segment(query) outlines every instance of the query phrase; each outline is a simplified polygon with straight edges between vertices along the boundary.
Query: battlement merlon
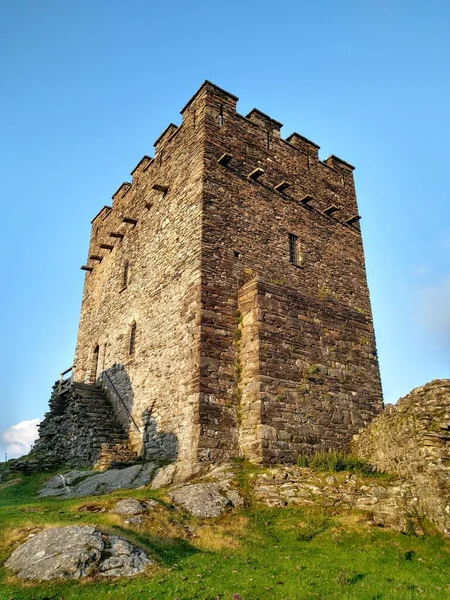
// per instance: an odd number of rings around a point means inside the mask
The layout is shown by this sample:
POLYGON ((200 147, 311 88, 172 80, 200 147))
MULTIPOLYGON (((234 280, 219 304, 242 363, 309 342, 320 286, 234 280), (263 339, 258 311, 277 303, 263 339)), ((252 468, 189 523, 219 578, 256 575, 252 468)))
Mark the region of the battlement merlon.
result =
POLYGON ((182 109, 180 112, 184 119, 187 111, 195 102, 200 96, 203 96, 209 93, 221 100, 228 109, 236 113, 236 105, 239 99, 238 97, 230 93, 208 80, 205 80, 195 93, 182 109))
POLYGON ((115 204, 118 199, 123 198, 128 191, 130 190, 131 186, 131 182, 123 182, 111 197, 113 201, 113 209, 115 206, 115 204))
POLYGON ((151 163, 153 159, 149 156, 148 155, 144 155, 131 172, 130 175, 131 175, 133 179, 139 176, 142 171, 151 163))
POLYGON ((166 142, 172 138, 178 130, 178 126, 172 123, 170 123, 153 144, 154 148, 155 146, 155 151, 158 152, 159 148, 163 146, 166 142))
POLYGON ((334 155, 331 155, 323 161, 324 163, 338 171, 344 171, 352 173, 355 168, 354 166, 340 158, 334 155))
POLYGON ((99 211, 94 217, 91 221, 91 224, 94 225, 97 221, 101 219, 102 220, 111 212, 112 208, 111 206, 105 205, 99 211))
POLYGON ((247 119, 260 126, 261 126, 277 137, 280 137, 280 130, 283 124, 273 119, 258 109, 254 108, 246 115, 247 119))
POLYGON ((307 138, 295 132, 294 132, 284 140, 292 146, 318 161, 319 160, 318 153, 320 146, 307 138))

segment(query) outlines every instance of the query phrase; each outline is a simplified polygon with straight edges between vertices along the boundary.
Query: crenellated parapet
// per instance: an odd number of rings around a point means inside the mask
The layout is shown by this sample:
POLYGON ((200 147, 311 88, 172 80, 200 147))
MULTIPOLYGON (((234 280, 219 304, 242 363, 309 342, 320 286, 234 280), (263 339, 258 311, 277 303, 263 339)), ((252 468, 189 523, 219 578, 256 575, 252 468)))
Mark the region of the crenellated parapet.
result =
MULTIPOLYGON (((322 162, 319 158, 319 145, 296 132, 284 139, 280 134, 283 124, 254 107, 245 117, 237 112, 238 97, 206 80, 181 111, 182 122, 179 126, 171 122, 154 142, 155 157, 144 155, 131 172, 132 182, 123 182, 112 196, 112 208, 102 210, 93 220, 93 229, 102 240, 98 242, 110 246, 112 242, 118 244, 126 233, 111 231, 99 232, 103 229, 119 229, 124 217, 139 219, 140 208, 148 210, 164 197, 173 185, 173 173, 176 167, 173 163, 174 147, 184 143, 180 133, 187 128, 195 136, 203 135, 204 130, 214 126, 223 138, 222 147, 218 148, 216 160, 232 172, 253 181, 290 201, 298 202, 309 210, 313 210, 346 226, 358 228, 359 216, 355 206, 350 206, 352 200, 346 200, 345 195, 354 196, 352 165, 332 154, 322 162), (227 135, 235 126, 245 131, 255 159, 251 165, 240 156, 229 152, 230 147, 227 135), (303 170, 312 172, 311 178, 324 180, 327 191, 322 199, 312 190, 298 184, 299 177, 303 177, 303 170), (298 169, 282 169, 283 160, 286 164, 298 165, 298 169), (256 158, 259 146, 261 158, 256 158), (109 217, 107 225, 104 219, 109 217)), ((88 273, 96 266, 88 264, 88 273)))

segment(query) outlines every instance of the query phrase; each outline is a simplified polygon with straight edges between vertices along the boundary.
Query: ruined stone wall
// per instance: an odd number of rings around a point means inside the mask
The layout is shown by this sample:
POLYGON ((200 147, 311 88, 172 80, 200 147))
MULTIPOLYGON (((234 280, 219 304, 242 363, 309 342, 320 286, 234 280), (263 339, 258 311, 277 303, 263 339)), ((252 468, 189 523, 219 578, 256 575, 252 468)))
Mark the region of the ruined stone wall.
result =
POLYGON ((355 437, 353 444, 354 452, 381 470, 398 474, 412 481, 421 511, 447 535, 450 534, 450 380, 436 380, 424 386, 415 389, 395 405, 388 405, 385 411, 355 437))
POLYGON ((144 157, 132 173, 132 183, 122 185, 113 197, 112 208, 104 207, 92 222, 92 231, 87 266, 94 269, 86 274, 74 370, 74 380, 92 382, 101 376, 123 424, 128 427, 132 442, 137 452, 154 447, 148 437, 152 434, 170 442, 169 454, 181 460, 194 460, 198 435, 198 390, 199 334, 198 321, 200 294, 201 222, 201 197, 203 181, 203 142, 200 116, 196 122, 191 111, 186 109, 181 127, 169 126, 155 144, 155 158, 144 157), (114 381, 140 429, 133 427, 110 386, 105 373, 114 381), (134 351, 130 352, 133 323, 135 327, 134 351), (123 280, 127 262, 127 282, 123 280))
POLYGON ((220 459, 238 452, 238 427, 242 424, 247 433, 241 435, 242 451, 256 461, 261 458, 261 451, 250 440, 260 413, 259 436, 266 426, 273 427, 275 439, 264 441, 263 461, 292 461, 303 448, 343 446, 358 428, 381 409, 382 401, 362 243, 359 224, 346 222, 358 213, 351 166, 334 156, 321 163, 318 157, 318 146, 295 133, 284 141, 280 136, 280 124, 254 109, 246 118, 236 113, 236 97, 214 88, 207 98, 205 129, 204 216, 202 254, 202 347, 200 419, 203 427, 199 454, 206 459, 220 459), (239 326, 239 296, 241 288, 256 277, 262 277, 274 289, 259 293, 266 306, 258 308, 260 369, 258 382, 253 376, 253 385, 258 387, 253 400, 250 396, 242 350, 234 341, 239 326), (297 236, 301 254, 298 266, 289 262, 289 233, 297 236), (304 381, 305 373, 321 368, 321 381, 304 381), (227 166, 217 163, 223 152, 232 156, 227 166), (256 181, 247 176, 257 167, 264 172, 256 181), (283 181, 290 184, 282 193, 274 188, 283 181), (270 294, 277 294, 277 301, 269 302, 270 294), (252 404, 255 409, 253 415, 247 410, 252 404))
POLYGON ((108 455, 109 459, 105 466, 113 460, 120 463, 135 462, 138 457, 130 448, 127 442, 127 432, 119 423, 108 397, 99 387, 77 383, 61 394, 57 383, 54 387, 49 405, 50 409, 39 426, 39 438, 32 451, 32 455, 38 465, 54 468, 60 464, 64 464, 76 467, 99 466, 102 458, 108 455))

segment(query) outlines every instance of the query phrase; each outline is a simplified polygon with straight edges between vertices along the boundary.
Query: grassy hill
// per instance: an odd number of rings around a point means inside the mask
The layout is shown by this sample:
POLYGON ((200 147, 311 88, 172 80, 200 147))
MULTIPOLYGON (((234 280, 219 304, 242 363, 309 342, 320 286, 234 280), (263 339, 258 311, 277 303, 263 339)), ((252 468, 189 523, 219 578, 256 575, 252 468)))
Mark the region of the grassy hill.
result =
POLYGON ((218 519, 199 520, 168 504, 163 491, 139 490, 121 490, 109 495, 69 500, 37 499, 35 494, 48 475, 17 475, 0 485, 0 561, 2 565, 17 543, 39 528, 61 525, 91 524, 106 532, 118 534, 146 550, 154 563, 145 577, 115 580, 101 578, 67 582, 28 584, 20 581, 4 569, 0 567, 0 600, 91 600, 96 599, 157 600, 204 600, 315 599, 408 600, 417 598, 439 600, 450 599, 450 543, 424 522, 425 535, 404 534, 371 526, 363 513, 313 506, 294 508, 269 508, 257 504, 252 497, 245 468, 240 469, 238 483, 247 499, 247 508, 226 513, 218 519), (157 499, 159 506, 148 515, 141 526, 126 525, 120 516, 108 512, 119 498, 157 499))

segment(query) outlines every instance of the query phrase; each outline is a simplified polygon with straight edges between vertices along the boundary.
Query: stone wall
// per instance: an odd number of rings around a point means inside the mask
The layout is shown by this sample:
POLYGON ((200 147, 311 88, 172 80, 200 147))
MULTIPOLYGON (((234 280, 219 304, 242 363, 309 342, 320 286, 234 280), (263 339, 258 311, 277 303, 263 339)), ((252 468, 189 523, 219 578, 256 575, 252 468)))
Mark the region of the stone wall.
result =
MULTIPOLYGON (((253 289, 253 299, 257 312, 257 326, 254 330, 253 343, 258 352, 249 363, 257 365, 258 387, 245 388, 244 423, 257 421, 259 425, 253 435, 261 447, 259 453, 263 463, 294 463, 298 455, 329 449, 345 447, 350 441, 353 433, 363 425, 369 423, 382 407, 378 389, 378 371, 374 345, 372 324, 359 312, 331 297, 321 299, 301 295, 297 290, 268 282, 261 277, 246 285, 247 294, 253 289)), ((243 333, 247 327, 247 314, 243 314, 243 333)), ((244 333, 244 339, 250 337, 244 333)))
POLYGON ((378 469, 399 474, 412 482, 421 509, 446 535, 450 535, 450 380, 436 380, 426 385, 415 389, 394 406, 388 405, 385 411, 354 439, 353 445, 354 451, 361 457, 375 465, 378 469))
POLYGON ((357 222, 347 222, 358 212, 351 166, 334 156, 320 162, 317 145, 295 133, 285 140, 280 137, 281 124, 254 109, 246 118, 236 112, 236 98, 222 90, 211 89, 207 101, 205 123, 205 161, 203 202, 201 351, 200 398, 201 437, 199 455, 206 460, 219 460, 240 452, 255 461, 271 462, 294 461, 298 452, 346 445, 356 431, 382 409, 382 397, 360 228, 357 222), (297 235, 299 248, 298 264, 290 263, 289 234, 297 235), (258 279, 267 289, 259 289, 251 300, 247 286, 258 279), (248 176, 255 169, 262 169, 262 175, 255 180, 248 176), (227 165, 217 162, 225 152, 231 157, 227 165), (283 192, 275 188, 283 181, 290 184, 283 192), (252 330, 248 331, 238 322, 242 317, 252 330), (242 341, 236 344, 236 335, 242 335, 242 341), (236 433, 241 425, 240 444, 236 433))
POLYGON ((74 368, 74 381, 93 382, 100 379, 110 394, 119 419, 125 426, 130 420, 105 375, 110 375, 138 427, 129 426, 130 439, 136 452, 140 454, 153 447, 148 435, 170 434, 177 441, 171 444, 171 453, 175 447, 180 461, 195 461, 198 432, 198 394, 200 271, 201 243, 201 205, 203 150, 201 121, 186 110, 181 127, 169 126, 156 142, 154 158, 144 157, 132 172, 132 183, 123 183, 113 196, 112 208, 106 207, 93 219, 87 266, 93 270, 86 273, 74 368))

